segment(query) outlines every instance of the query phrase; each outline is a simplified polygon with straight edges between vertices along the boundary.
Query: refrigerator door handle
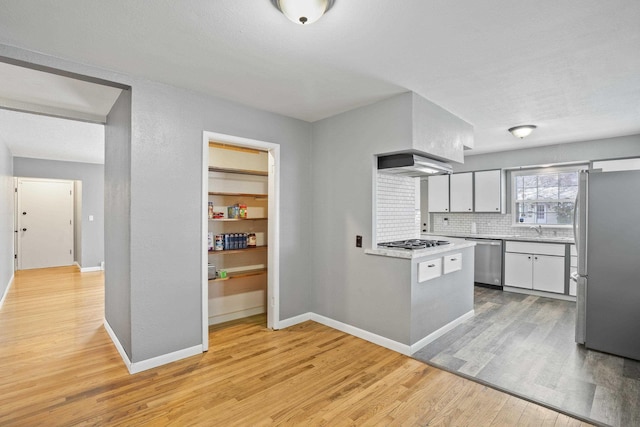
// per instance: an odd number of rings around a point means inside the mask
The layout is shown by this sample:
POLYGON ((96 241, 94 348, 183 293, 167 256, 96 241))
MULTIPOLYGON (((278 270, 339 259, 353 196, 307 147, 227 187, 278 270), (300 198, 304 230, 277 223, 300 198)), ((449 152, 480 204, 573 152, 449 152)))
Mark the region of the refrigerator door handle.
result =
POLYGON ((574 239, 577 249, 579 246, 579 237, 577 231, 577 226, 578 212, 580 199, 579 198, 579 191, 576 195, 576 196, 573 213, 573 224, 572 222, 573 229, 574 239))

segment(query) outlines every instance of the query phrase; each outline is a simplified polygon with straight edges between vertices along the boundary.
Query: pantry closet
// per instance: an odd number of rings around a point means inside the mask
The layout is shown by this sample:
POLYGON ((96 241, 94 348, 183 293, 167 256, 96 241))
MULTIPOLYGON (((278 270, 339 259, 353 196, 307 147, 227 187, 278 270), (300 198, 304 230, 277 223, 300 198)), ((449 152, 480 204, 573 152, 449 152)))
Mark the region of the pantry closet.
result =
POLYGON ((265 151, 212 141, 209 141, 208 184, 208 237, 208 325, 214 325, 251 316, 267 313, 268 211, 269 185, 268 181, 269 161, 269 153, 265 151))

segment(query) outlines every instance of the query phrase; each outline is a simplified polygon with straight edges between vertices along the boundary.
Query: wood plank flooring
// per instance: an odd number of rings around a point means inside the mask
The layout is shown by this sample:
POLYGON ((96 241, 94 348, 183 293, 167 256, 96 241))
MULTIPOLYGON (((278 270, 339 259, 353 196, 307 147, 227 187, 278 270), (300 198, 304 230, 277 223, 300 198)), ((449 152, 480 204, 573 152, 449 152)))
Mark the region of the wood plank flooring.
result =
POLYGON ((640 362, 586 349, 574 343, 575 317, 575 303, 484 288, 475 287, 475 316, 414 354, 415 358, 482 381, 496 387, 599 423, 615 426, 640 426, 640 362))
POLYGON ((584 426, 588 424, 427 365, 421 362, 313 322, 308 322, 280 331, 267 330, 261 317, 210 329, 210 352, 130 376, 103 327, 103 277, 101 273, 80 273, 74 268, 19 271, 0 314, 0 426, 146 425, 161 426, 341 425, 584 426))

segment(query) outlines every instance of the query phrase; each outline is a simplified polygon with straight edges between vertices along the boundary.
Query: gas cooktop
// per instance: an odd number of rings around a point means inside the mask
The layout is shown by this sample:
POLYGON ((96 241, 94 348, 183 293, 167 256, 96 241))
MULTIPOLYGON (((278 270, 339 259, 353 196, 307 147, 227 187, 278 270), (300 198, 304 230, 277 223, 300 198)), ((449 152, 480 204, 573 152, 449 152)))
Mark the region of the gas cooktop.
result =
POLYGON ((411 250, 418 249, 423 249, 431 247, 435 247, 449 244, 449 241, 439 240, 412 239, 411 239, 407 240, 402 240, 389 242, 379 243, 378 246, 393 248, 407 249, 411 250))

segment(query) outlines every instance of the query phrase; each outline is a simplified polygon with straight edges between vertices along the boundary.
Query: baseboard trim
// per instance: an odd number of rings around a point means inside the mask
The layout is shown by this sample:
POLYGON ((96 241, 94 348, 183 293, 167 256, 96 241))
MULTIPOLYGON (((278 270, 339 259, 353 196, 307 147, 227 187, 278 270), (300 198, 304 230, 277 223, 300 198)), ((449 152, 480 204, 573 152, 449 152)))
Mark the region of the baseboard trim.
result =
POLYGON ((265 313, 265 306, 259 306, 261 307, 256 307, 225 314, 213 316, 209 317, 208 323, 210 326, 242 318, 260 314, 265 313))
POLYGON ((115 333, 111 327, 109 323, 105 317, 103 324, 105 329, 115 346, 130 374, 131 374, 131 367, 132 363, 129 358, 120 342, 115 333))
POLYGON ((309 312, 303 314, 279 321, 273 328, 277 330, 284 329, 309 320, 312 320, 313 313, 309 312))
POLYGON ((312 313, 310 320, 312 320, 327 326, 357 337, 381 346, 405 355, 410 355, 410 346, 359 328, 354 326, 343 323, 318 314, 312 313))
POLYGON ((8 282, 7 286, 0 300, 0 309, 2 308, 9 291, 14 281, 15 273, 13 273, 10 278, 8 282))
POLYGON ((130 374, 134 374, 157 367, 203 353, 203 347, 201 344, 195 346, 159 356, 138 362, 131 362, 129 358, 110 325, 106 319, 104 319, 104 327, 111 338, 126 366, 130 374))
POLYGON ((95 267, 80 267, 80 269, 81 273, 90 272, 100 271, 102 270, 99 265, 95 267))
POLYGON ((415 353, 430 343, 434 341, 443 335, 462 323, 471 318, 475 316, 475 311, 473 309, 466 313, 420 340, 414 344, 410 346, 410 355, 415 353))
POLYGON ((576 297, 568 295, 551 293, 547 292, 530 289, 517 288, 517 287, 504 286, 503 291, 530 295, 555 299, 574 302, 576 301, 576 297))
POLYGON ((130 373, 134 374, 170 363, 203 353, 203 347, 201 344, 192 347, 183 349, 159 356, 148 359, 138 362, 134 362, 131 364, 130 373))
POLYGON ((471 310, 432 333, 412 345, 407 345, 348 324, 311 312, 306 313, 280 321, 277 329, 283 329, 310 320, 365 340, 397 352, 409 356, 416 352, 465 321, 473 317, 475 314, 474 310, 471 310))

